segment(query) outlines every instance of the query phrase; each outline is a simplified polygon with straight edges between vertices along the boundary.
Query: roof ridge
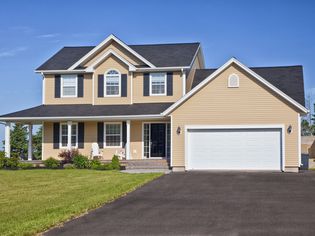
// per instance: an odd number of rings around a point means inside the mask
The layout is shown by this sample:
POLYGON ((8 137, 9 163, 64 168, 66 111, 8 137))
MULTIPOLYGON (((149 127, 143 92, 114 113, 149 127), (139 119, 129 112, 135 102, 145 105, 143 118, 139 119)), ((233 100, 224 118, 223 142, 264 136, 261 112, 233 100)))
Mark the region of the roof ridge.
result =
POLYGON ((143 44, 130 44, 127 46, 156 46, 171 45, 180 45, 195 44, 200 44, 200 42, 188 42, 186 43, 161 43, 153 44, 155 43, 143 44))

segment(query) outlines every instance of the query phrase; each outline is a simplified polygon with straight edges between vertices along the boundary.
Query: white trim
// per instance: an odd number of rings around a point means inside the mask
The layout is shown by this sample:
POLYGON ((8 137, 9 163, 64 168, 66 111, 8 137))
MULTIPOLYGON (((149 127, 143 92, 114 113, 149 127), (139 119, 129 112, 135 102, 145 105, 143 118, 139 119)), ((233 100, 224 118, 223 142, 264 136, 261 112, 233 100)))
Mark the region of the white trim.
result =
POLYGON ((33 146, 32 144, 33 140, 32 142, 33 137, 32 136, 33 126, 32 124, 28 124, 28 161, 31 161, 32 160, 33 152, 33 146))
POLYGON ((41 73, 42 77, 42 104, 45 105, 45 95, 46 97, 45 91, 46 87, 45 78, 43 73, 41 73))
POLYGON ((244 65, 234 58, 232 58, 229 60, 223 65, 219 68, 213 73, 205 79, 183 97, 176 102, 162 113, 162 114, 166 116, 167 115, 192 96, 212 80, 233 63, 234 63, 240 67, 255 78, 268 87, 273 91, 279 95, 290 103, 304 113, 308 113, 310 111, 309 110, 278 89, 253 71, 244 65))
POLYGON ((136 72, 159 72, 170 71, 168 72, 173 71, 181 71, 183 69, 190 69, 190 67, 188 66, 177 66, 173 67, 164 67, 148 68, 136 68, 136 72))
POLYGON ((47 121, 56 121, 54 120, 65 121, 69 120, 78 121, 93 121, 112 120, 119 119, 123 120, 128 119, 132 120, 141 119, 162 119, 166 117, 160 114, 155 114, 153 115, 134 115, 114 116, 77 116, 57 117, 2 117, 1 116, 0 121, 47 121))
POLYGON ((130 72, 130 104, 133 104, 133 72, 130 72))
POLYGON ((106 97, 121 97, 121 74, 119 70, 112 68, 110 69, 108 69, 104 74, 104 92, 103 96, 106 97), (117 94, 111 95, 107 95, 107 75, 109 71, 111 71, 112 70, 118 72, 119 79, 119 83, 118 85, 119 89, 119 93, 117 94))
POLYGON ((182 70, 182 95, 183 97, 186 93, 186 72, 183 68, 182 70))
POLYGON ((117 43, 139 59, 144 62, 151 67, 155 68, 155 66, 127 45, 112 34, 111 34, 103 41, 84 56, 68 69, 68 70, 72 70, 88 59, 105 45, 112 40, 116 41, 117 43))
POLYGON ((150 73, 149 76, 149 95, 152 96, 166 96, 167 94, 167 73, 165 72, 157 72, 155 73, 150 73), (152 74, 163 74, 164 76, 164 93, 158 94, 153 94, 152 91, 152 74))
MULTIPOLYGON (((64 84, 63 86, 64 81, 64 77, 62 77, 66 75, 61 75, 61 83, 60 90, 61 88, 60 97, 63 98, 77 98, 78 94, 78 75, 72 75, 75 76, 75 95, 64 95, 63 92, 64 84)), ((71 75, 73 74, 68 74, 71 75)))
POLYGON ((201 47, 201 46, 200 42, 199 45, 194 55, 189 67, 192 68, 192 66, 194 62, 198 55, 198 53, 201 47))
POLYGON ((170 166, 173 167, 173 115, 170 115, 171 120, 170 125, 170 135, 171 139, 170 142, 171 140, 170 145, 170 166))
POLYGON ((9 158, 11 154, 10 150, 11 146, 10 141, 11 125, 11 123, 10 122, 6 122, 5 125, 5 146, 4 144, 5 148, 4 146, 5 150, 5 157, 8 157, 9 158))
POLYGON ((119 55, 114 51, 111 49, 108 50, 108 51, 101 56, 92 64, 84 71, 89 72, 93 72, 95 71, 95 67, 99 65, 100 64, 111 55, 114 55, 116 57, 125 64, 128 65, 129 69, 129 71, 136 71, 136 67, 132 64, 119 55))
POLYGON ((122 148, 122 122, 104 122, 104 138, 103 142, 104 144, 104 148, 122 148), (108 124, 119 124, 120 126, 120 145, 118 146, 107 146, 106 143, 106 125, 108 124))
POLYGON ((285 125, 283 124, 272 124, 268 125, 262 124, 259 124, 255 125, 185 125, 185 133, 184 137, 185 141, 184 140, 185 146, 184 148, 185 152, 184 156, 185 162, 185 170, 189 170, 188 167, 188 129, 281 129, 281 158, 281 171, 285 171, 285 125))
POLYGON ((235 73, 233 73, 229 75, 228 78, 228 88, 238 88, 240 85, 240 80, 239 76, 235 73), (232 85, 231 82, 231 78, 232 76, 236 76, 237 80, 237 84, 236 85, 232 85))
POLYGON ((42 146, 41 151, 41 160, 44 160, 44 143, 45 139, 43 138, 45 137, 44 134, 45 136, 44 132, 45 122, 42 122, 42 141, 41 148, 42 146))
POLYGON ((86 73, 86 71, 84 70, 35 70, 35 73, 48 74, 67 74, 86 73))
POLYGON ((78 123, 70 121, 66 121, 68 122, 60 122, 59 133, 59 149, 65 149, 78 148, 78 123), (67 146, 62 146, 62 125, 67 125, 67 146), (76 145, 74 146, 71 145, 71 138, 72 134, 69 138, 69 133, 71 134, 72 130, 72 126, 70 125, 75 125, 76 127, 76 145), (71 127, 70 131, 69 129, 69 124, 71 127), (70 146, 69 143, 69 139, 70 141, 70 146))
POLYGON ((95 75, 93 72, 92 77, 92 105, 95 105, 95 75))
POLYGON ((297 131, 298 139, 298 155, 299 165, 301 168, 302 164, 302 159, 301 154, 302 156, 301 149, 301 120, 300 113, 297 114, 298 128, 298 133, 297 131))

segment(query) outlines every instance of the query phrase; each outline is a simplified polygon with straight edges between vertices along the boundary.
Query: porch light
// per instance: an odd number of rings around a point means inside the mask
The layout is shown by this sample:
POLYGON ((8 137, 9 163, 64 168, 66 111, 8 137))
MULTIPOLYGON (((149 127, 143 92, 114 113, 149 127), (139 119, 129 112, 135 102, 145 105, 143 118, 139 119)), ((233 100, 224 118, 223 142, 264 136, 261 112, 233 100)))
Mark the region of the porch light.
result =
POLYGON ((287 129, 287 133, 290 134, 292 133, 292 125, 289 125, 287 129))
POLYGON ((181 132, 181 129, 178 125, 176 132, 178 136, 181 132))

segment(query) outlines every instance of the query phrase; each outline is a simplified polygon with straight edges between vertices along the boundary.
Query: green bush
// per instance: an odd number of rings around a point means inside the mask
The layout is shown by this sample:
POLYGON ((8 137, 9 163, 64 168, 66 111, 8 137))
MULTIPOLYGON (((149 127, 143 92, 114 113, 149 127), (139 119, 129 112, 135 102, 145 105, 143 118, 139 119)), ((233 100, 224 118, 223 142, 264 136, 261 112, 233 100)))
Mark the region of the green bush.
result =
POLYGON ((60 167, 60 161, 56 159, 55 159, 52 157, 49 158, 43 161, 46 168, 51 169, 56 169, 60 167))
POLYGON ((75 166, 72 164, 64 164, 63 167, 65 169, 75 169, 75 166))
POLYGON ((99 169, 102 164, 101 163, 98 159, 97 159, 90 161, 90 168, 93 169, 99 169))
POLYGON ((22 169, 29 169, 33 168, 33 164, 29 163, 20 162, 18 165, 19 168, 22 169))
POLYGON ((5 152, 4 151, 0 151, 0 158, 5 158, 5 152))
POLYGON ((0 169, 4 168, 6 165, 6 159, 8 159, 4 157, 0 157, 0 169))
POLYGON ((73 161, 74 166, 79 169, 83 169, 91 167, 90 166, 90 165, 88 157, 79 154, 79 155, 74 156, 73 161))
POLYGON ((19 164, 20 162, 19 158, 15 157, 10 157, 12 158, 7 158, 6 161, 6 167, 12 169, 18 169, 19 164))
POLYGON ((111 168, 114 170, 120 170, 120 163, 119 159, 117 155, 114 155, 111 162, 111 168))

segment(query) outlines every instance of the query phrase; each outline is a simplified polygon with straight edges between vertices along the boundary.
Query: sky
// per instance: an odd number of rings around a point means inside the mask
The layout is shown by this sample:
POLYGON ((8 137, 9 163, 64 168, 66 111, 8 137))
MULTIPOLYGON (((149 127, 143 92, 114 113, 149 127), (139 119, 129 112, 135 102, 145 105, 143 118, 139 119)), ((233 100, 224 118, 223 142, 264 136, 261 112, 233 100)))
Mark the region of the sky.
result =
MULTIPOLYGON (((187 42, 201 42, 207 68, 219 67, 233 56, 249 67, 258 66, 303 65, 305 88, 306 93, 312 95, 312 101, 315 101, 315 61, 313 56, 315 52, 315 1, 307 0, 286 1, 278 0, 250 1, 240 0, 236 1, 212 0, 204 1, 200 0, 134 1, 60 0, 30 0, 26 1, 10 0, 1 0, 0 19, 0 114, 12 112, 41 104, 42 84, 41 76, 33 71, 42 63, 64 46, 96 45, 112 33, 128 44, 141 44, 187 42)), ((3 140, 4 128, 0 123, 0 140, 3 140)))

